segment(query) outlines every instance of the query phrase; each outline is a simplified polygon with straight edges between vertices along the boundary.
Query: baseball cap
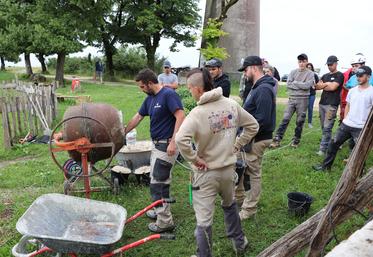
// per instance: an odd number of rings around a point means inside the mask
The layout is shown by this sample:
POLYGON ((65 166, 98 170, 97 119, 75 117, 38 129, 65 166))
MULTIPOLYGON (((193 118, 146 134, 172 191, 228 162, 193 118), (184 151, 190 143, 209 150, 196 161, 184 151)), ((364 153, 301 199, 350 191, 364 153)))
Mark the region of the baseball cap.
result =
POLYGON ((363 66, 359 67, 356 71, 356 73, 355 71, 357 77, 363 76, 365 74, 371 76, 372 72, 371 68, 368 66, 363 66))
POLYGON ((333 64, 339 61, 337 57, 333 55, 332 55, 328 57, 327 60, 326 64, 328 65, 329 64, 333 64))
POLYGON ((242 65, 242 66, 237 70, 241 72, 243 71, 249 66, 262 66, 262 59, 258 56, 249 56, 245 58, 242 65))
POLYGON ((308 56, 304 53, 303 53, 297 56, 298 61, 299 60, 303 60, 301 61, 305 60, 308 60, 308 56))
POLYGON ((166 60, 165 62, 164 60, 163 67, 171 67, 171 65, 170 61, 166 60))
POLYGON ((217 58, 214 58, 210 60, 205 63, 205 67, 220 67, 222 66, 222 62, 221 60, 217 58))

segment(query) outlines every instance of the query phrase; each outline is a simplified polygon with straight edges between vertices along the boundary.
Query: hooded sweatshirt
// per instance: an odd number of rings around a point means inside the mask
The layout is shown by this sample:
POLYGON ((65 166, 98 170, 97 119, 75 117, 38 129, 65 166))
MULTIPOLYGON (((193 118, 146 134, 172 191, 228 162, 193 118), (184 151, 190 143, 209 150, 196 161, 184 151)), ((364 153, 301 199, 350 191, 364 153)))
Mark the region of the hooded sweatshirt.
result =
POLYGON ((195 107, 185 119, 176 135, 176 143, 180 152, 185 159, 193 163, 196 161, 197 156, 203 159, 207 162, 209 169, 217 169, 229 166, 234 165, 236 161, 236 157, 233 151, 234 147, 240 149, 249 142, 257 133, 259 126, 254 117, 247 112, 235 101, 223 96, 221 88, 216 88, 203 94, 195 107), (243 127, 243 133, 236 139, 236 134, 239 127, 243 127), (197 146, 195 151, 192 146, 192 138, 197 146))
POLYGON ((259 124, 259 131, 255 137, 255 142, 270 139, 272 138, 272 133, 275 129, 276 121, 276 108, 275 89, 276 83, 275 79, 268 75, 264 75, 264 76, 257 80, 249 94, 244 104, 243 108, 252 115, 253 115, 259 124))
POLYGON ((223 73, 222 75, 213 80, 213 84, 215 88, 221 87, 223 91, 223 96, 228 97, 230 96, 231 82, 230 84, 229 76, 223 73))
POLYGON ((288 77, 287 83, 287 87, 288 93, 290 98, 308 98, 310 94, 310 89, 314 84, 314 72, 308 69, 303 70, 297 69, 291 71, 288 77))

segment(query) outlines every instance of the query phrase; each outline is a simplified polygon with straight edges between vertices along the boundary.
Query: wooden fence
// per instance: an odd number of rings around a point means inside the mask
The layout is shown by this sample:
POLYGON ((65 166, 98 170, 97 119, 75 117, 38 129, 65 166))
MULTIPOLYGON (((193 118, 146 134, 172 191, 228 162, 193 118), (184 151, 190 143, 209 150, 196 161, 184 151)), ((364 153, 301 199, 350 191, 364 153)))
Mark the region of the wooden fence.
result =
POLYGON ((56 87, 54 84, 47 85, 41 84, 37 85, 31 84, 27 84, 17 81, 10 83, 3 83, 0 87, 0 110, 2 114, 2 124, 4 136, 4 147, 9 148, 18 142, 18 140, 25 137, 29 133, 34 136, 43 134, 43 130, 51 127, 53 121, 57 115, 57 99, 55 91, 56 87))

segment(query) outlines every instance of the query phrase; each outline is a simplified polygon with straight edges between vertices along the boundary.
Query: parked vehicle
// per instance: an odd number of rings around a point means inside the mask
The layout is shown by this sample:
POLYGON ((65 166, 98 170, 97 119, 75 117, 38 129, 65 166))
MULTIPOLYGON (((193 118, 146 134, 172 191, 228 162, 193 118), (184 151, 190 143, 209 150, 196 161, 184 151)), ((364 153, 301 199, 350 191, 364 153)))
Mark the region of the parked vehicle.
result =
POLYGON ((287 82, 288 76, 288 74, 284 74, 281 78, 282 83, 283 82, 287 82))

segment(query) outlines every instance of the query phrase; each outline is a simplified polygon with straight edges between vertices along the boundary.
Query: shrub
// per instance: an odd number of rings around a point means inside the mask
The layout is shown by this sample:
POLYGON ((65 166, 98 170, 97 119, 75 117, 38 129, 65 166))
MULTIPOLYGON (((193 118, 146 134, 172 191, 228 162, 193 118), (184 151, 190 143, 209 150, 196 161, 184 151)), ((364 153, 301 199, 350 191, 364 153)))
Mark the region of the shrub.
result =
MULTIPOLYGON (((65 60, 64 68, 64 72, 68 74, 87 74, 92 75, 95 69, 94 64, 94 62, 90 62, 88 58, 86 57, 69 57, 67 56, 65 60)), ((56 69, 57 62, 57 58, 49 58, 47 62, 48 69, 56 69)))
MULTIPOLYGON (((132 79, 140 70, 147 67, 147 59, 145 50, 141 47, 130 46, 126 45, 122 45, 118 50, 117 53, 113 56, 114 70, 117 71, 117 74, 121 74, 122 76, 127 77, 132 79)), ((163 63, 166 58, 160 57, 157 54, 156 58, 154 71, 158 74, 162 72, 162 67, 163 63)))
POLYGON ((195 100, 194 99, 186 86, 182 86, 177 89, 177 92, 181 99, 184 107, 185 114, 187 114, 197 105, 195 100))

